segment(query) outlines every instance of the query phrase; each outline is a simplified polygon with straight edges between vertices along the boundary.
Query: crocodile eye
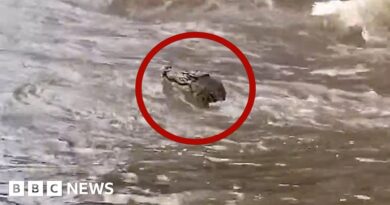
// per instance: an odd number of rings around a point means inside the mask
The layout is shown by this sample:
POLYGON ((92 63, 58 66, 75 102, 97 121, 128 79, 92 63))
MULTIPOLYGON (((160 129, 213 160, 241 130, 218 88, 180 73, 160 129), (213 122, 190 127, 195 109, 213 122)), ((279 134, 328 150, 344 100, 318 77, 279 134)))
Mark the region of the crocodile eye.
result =
POLYGON ((217 101, 215 96, 211 93, 209 96, 210 101, 212 102, 216 102, 217 101))

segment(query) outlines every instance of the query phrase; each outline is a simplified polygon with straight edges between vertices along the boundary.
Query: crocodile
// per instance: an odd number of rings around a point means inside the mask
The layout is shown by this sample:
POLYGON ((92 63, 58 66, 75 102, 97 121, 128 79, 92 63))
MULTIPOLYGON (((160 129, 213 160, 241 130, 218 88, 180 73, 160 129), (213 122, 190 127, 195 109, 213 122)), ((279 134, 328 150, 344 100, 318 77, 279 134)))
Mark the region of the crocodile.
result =
POLYGON ((167 65, 162 67, 162 72, 161 76, 163 80, 164 86, 170 86, 179 90, 183 93, 188 101, 195 105, 199 107, 208 108, 210 103, 214 103, 220 101, 226 101, 226 91, 221 81, 213 77, 209 73, 198 71, 186 71, 174 70, 171 65, 167 65))

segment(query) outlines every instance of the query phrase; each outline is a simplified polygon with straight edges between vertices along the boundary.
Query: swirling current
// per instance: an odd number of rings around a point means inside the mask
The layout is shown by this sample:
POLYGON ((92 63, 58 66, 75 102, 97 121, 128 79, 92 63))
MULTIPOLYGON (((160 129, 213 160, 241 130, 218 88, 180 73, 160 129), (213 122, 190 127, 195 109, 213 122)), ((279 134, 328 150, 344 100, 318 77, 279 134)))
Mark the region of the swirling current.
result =
MULTIPOLYGON (((390 204, 389 170, 390 164, 390 55, 389 40, 390 6, 387 0, 314 1, 310 0, 219 0, 0 0, 0 204, 88 204, 225 205, 292 204, 308 205, 351 204, 390 204), (134 87, 136 75, 141 62, 150 49, 165 38, 187 31, 201 31, 220 35, 238 46, 249 59, 256 77, 256 100, 250 116, 241 128, 227 138, 216 143, 202 146, 181 145, 166 139, 151 129, 138 110, 134 87), (115 193, 111 195, 65 195, 61 197, 8 197, 8 184, 9 180, 61 180, 65 182, 114 182, 115 193)), ((212 41, 189 39, 171 44, 156 55, 148 66, 143 83, 144 102, 154 119, 167 130, 186 137, 201 137, 218 133, 230 126, 240 115, 247 100, 248 84, 245 71, 237 57, 226 48, 212 41), (186 105, 172 106, 161 88, 160 67, 167 64, 188 70, 195 69, 211 73, 223 81, 227 91, 227 100, 213 105, 208 109, 199 109, 186 105)))

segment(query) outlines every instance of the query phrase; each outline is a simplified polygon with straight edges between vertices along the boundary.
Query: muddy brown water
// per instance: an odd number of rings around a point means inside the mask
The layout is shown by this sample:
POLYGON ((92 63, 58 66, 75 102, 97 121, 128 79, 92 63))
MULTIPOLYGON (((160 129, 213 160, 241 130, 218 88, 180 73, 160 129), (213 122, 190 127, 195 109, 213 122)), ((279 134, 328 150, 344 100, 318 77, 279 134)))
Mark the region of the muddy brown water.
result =
MULTIPOLYGON (((0 8, 0 204, 120 204, 209 205, 308 204, 322 205, 339 204, 366 204, 385 205, 390 203, 390 145, 389 48, 386 40, 372 45, 362 45, 360 40, 344 42, 337 33, 322 28, 322 21, 309 15, 312 1, 216 1, 140 1, 2 0, 0 8), (228 138, 214 144, 199 146, 181 145, 165 139, 149 127, 138 110, 134 93, 135 76, 142 59, 155 44, 172 35, 186 31, 204 31, 222 36, 237 45, 251 61, 256 77, 257 91, 255 104, 249 117, 243 126, 228 138), (110 196, 84 196, 66 195, 62 197, 8 197, 8 180, 50 180, 102 182, 114 181, 115 194, 110 196)), ((248 85, 245 72, 237 58, 225 47, 207 40, 192 39, 174 43, 160 52, 150 63, 143 82, 144 100, 152 116, 167 130, 188 137, 196 137, 214 134, 225 129, 240 116, 247 99, 248 85), (227 101, 213 105, 209 110, 196 109, 185 104, 173 106, 162 92, 159 67, 168 63, 184 69, 197 69, 211 73, 222 80, 228 90, 227 101)))

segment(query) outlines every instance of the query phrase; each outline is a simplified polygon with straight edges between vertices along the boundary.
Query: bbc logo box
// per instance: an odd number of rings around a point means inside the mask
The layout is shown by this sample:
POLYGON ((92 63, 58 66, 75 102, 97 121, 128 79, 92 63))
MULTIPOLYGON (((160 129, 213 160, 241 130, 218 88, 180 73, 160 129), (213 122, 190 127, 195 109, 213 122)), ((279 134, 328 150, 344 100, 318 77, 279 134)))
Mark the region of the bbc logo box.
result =
POLYGON ((62 181, 46 181, 45 185, 43 181, 9 181, 9 196, 27 196, 40 196, 44 196, 44 189, 46 192, 46 196, 62 196, 62 181))

